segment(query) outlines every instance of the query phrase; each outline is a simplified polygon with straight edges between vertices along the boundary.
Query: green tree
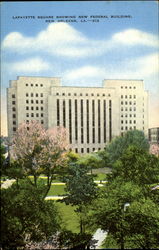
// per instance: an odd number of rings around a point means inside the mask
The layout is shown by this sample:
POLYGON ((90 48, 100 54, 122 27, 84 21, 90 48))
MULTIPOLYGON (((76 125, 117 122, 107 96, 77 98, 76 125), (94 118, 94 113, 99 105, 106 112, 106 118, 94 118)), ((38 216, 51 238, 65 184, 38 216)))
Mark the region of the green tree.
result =
POLYGON ((1 189, 1 244, 3 249, 18 249, 18 247, 25 247, 26 244, 31 241, 36 242, 43 240, 46 240, 50 236, 56 233, 60 228, 59 223, 60 221, 58 213, 53 201, 45 201, 42 194, 43 190, 43 184, 36 187, 25 181, 20 180, 19 185, 14 184, 10 187, 6 189, 1 189))
POLYGON ((143 149, 147 151, 149 150, 149 145, 148 140, 145 136, 143 132, 138 130, 131 130, 133 131, 129 131, 122 136, 119 136, 114 139, 106 148, 106 152, 108 152, 109 158, 109 163, 111 167, 112 167, 114 163, 118 160, 128 147, 128 146, 133 145, 141 149, 143 149))
MULTIPOLYGON (((153 202, 150 198, 145 198, 149 195, 149 191, 145 192, 142 188, 134 183, 130 182, 123 182, 121 178, 117 178, 108 184, 102 192, 101 196, 96 202, 95 200, 93 217, 91 219, 92 223, 95 223, 102 229, 109 232, 109 235, 111 235, 119 248, 123 249, 126 248, 144 248, 146 249, 157 248, 159 245, 158 237, 159 233, 159 209, 157 204, 153 202)), ((112 248, 114 246, 108 246, 112 248)))
POLYGON ((112 169, 111 178, 114 179, 120 176, 123 180, 124 181, 131 181, 139 185, 150 184, 159 182, 158 178, 159 174, 159 158, 154 155, 150 154, 144 150, 136 147, 137 146, 129 146, 128 148, 123 154, 118 161, 114 164, 114 168, 112 169))
POLYGON ((97 187, 93 180, 92 176, 87 174, 88 170, 86 166, 84 165, 79 165, 76 163, 70 165, 69 170, 69 175, 65 178, 66 184, 66 191, 68 192, 68 196, 62 200, 67 204, 71 204, 72 206, 76 206, 75 210, 78 214, 80 219, 80 233, 83 233, 85 230, 85 222, 87 210, 87 207, 92 201, 94 199, 97 197, 97 187))

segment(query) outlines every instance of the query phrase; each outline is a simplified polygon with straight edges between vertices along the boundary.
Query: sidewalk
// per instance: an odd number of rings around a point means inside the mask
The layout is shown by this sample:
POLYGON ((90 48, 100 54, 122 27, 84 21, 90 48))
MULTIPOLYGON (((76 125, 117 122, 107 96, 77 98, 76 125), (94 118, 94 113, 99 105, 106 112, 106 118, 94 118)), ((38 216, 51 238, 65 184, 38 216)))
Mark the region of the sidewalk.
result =
POLYGON ((93 246, 94 244, 93 248, 91 245, 90 249, 100 249, 100 247, 107 236, 107 232, 100 229, 101 228, 97 229, 97 230, 93 236, 92 240, 90 241, 93 242, 93 246))

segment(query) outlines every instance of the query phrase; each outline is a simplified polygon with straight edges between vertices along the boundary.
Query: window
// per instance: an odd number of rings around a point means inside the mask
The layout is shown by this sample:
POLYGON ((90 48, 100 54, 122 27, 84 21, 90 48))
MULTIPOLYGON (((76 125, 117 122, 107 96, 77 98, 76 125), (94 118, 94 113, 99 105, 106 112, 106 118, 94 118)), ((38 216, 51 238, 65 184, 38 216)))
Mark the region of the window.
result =
POLYGON ((82 93, 80 93, 80 96, 82 96, 82 93))
POLYGON ((127 89, 127 86, 125 86, 125 89, 127 89))
POLYGON ((36 113, 36 117, 39 117, 39 115, 40 114, 36 113))
POLYGON ((132 102, 130 100, 129 105, 132 105, 132 102))
POLYGON ((29 113, 26 113, 26 117, 29 117, 29 113))
POLYGON ((43 100, 41 100, 41 104, 43 104, 43 100))
POLYGON ((34 102, 32 99, 31 101, 32 105, 34 102))
POLYGON ((25 85, 28 86, 28 84, 25 85))
POLYGON ((123 101, 121 101, 121 105, 123 105, 123 101))
POLYGON ((43 107, 41 107, 41 110, 43 110, 43 107))
POLYGON ((89 148, 87 148, 87 153, 89 153, 89 148))
POLYGON ((12 117, 15 118, 16 118, 16 114, 13 114, 12 117))
POLYGON ((126 125, 125 130, 128 130, 128 127, 126 125))
POLYGON ((123 130, 123 126, 122 125, 121 130, 123 130))
POLYGON ((127 105, 127 101, 125 101, 125 105, 127 105))
POLYGON ((75 94, 74 92, 74 96, 77 96, 76 92, 75 94))
POLYGON ((12 94, 12 98, 15 98, 15 94, 12 94))
POLYGON ((133 88, 131 87, 130 85, 129 89, 133 88))
POLYGON ((71 96, 71 93, 68 93, 68 96, 71 96))
POLYGON ((123 86, 121 86, 121 89, 123 89, 123 86))
POLYGON ((43 93, 41 93, 40 96, 43 97, 43 93))
POLYGON ((133 96, 135 100, 136 96, 136 95, 133 96))
POLYGON ((78 111, 77 104, 77 98, 75 101, 75 139, 77 142, 78 138, 78 120, 77 109, 78 111))
POLYGON ((57 97, 59 94, 60 93, 56 93, 57 97))
POLYGON ((40 107, 36 106, 36 110, 39 110, 39 108, 40 107))
POLYGON ((29 106, 26 106, 26 110, 29 110, 29 106))
POLYGON ((33 87, 33 84, 30 85, 33 87))
POLYGON ((31 110, 34 110, 34 107, 32 105, 31 110))
POLYGON ((57 126, 61 125, 60 124, 60 101, 61 100, 57 99, 57 126))
POLYGON ((134 124, 136 124, 136 120, 134 120, 134 124))
POLYGON ((65 96, 65 93, 62 93, 62 96, 65 96))
POLYGON ((28 95, 30 94, 26 93, 26 97, 30 96, 28 95))
POLYGON ((12 104, 15 105, 15 101, 12 101, 12 104))
POLYGON ((13 121, 13 125, 16 125, 16 121, 13 121))
POLYGON ((134 114, 134 117, 136 117, 136 114, 134 114))
POLYGON ((129 123, 132 124, 132 121, 130 119, 129 123))
POLYGON ((36 97, 38 97, 38 93, 36 93, 36 97))
POLYGON ((41 117, 43 117, 43 113, 41 113, 41 117))
POLYGON ((13 127, 13 131, 16 131, 16 127, 13 127))
POLYGON ((38 84, 37 84, 34 86, 38 87, 38 84))
POLYGON ((132 108, 130 106, 129 111, 132 111, 132 108))
POLYGON ((29 100, 26 100, 26 103, 29 103, 29 100))
POLYGON ((75 148, 75 152, 78 153, 78 148, 75 148))
POLYGON ((128 122, 126 119, 125 121, 126 125, 128 122))
POLYGON ((33 94, 33 93, 31 93, 31 97, 35 96, 33 94))
POLYGON ((43 87, 43 84, 40 84, 41 87, 43 87))
POLYGON ((84 148, 81 148, 81 153, 84 153, 84 148))
POLYGON ((121 120, 121 124, 123 124, 123 120, 121 120))
POLYGON ((44 122, 45 121, 41 120, 41 124, 44 124, 44 122))
POLYGON ((132 95, 129 95, 130 100, 132 97, 132 95))
POLYGON ((105 96, 105 94, 102 95, 105 96))
POLYGON ((121 95, 121 98, 123 98, 123 95, 121 95))
POLYGON ((127 98, 127 95, 125 95, 125 98, 127 98))
POLYGON ((31 113, 31 117, 34 117, 34 113, 31 113))
POLYGON ((13 106, 12 111, 16 111, 16 108, 14 107, 13 106))
POLYGON ((86 93, 86 96, 88 96, 88 93, 86 93))
POLYGON ((36 100, 36 104, 40 103, 38 102, 40 101, 36 100))
POLYGON ((92 96, 94 96, 93 92, 91 95, 92 96))
POLYGON ((136 89, 135 85, 134 88, 135 89, 136 89))
POLYGON ((123 107, 122 106, 121 111, 123 111, 123 107))

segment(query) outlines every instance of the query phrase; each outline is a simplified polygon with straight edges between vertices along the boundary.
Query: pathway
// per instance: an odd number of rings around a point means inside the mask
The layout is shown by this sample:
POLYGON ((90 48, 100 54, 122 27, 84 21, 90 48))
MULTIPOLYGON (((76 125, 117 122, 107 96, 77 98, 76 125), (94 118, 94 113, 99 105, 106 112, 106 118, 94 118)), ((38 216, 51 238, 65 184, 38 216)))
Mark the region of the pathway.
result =
POLYGON ((92 240, 91 241, 93 244, 94 245, 89 248, 91 249, 100 249, 100 247, 107 236, 107 232, 102 230, 100 228, 98 229, 97 230, 93 236, 92 240))

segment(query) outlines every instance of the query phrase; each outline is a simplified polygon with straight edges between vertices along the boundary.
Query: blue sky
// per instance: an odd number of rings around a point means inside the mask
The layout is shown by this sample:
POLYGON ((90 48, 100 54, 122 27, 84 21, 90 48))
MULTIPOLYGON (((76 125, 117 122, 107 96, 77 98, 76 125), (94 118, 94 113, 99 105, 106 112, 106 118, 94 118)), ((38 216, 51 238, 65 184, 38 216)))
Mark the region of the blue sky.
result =
MULTIPOLYGON (((62 85, 73 86, 102 86, 102 79, 143 79, 145 83, 145 89, 149 91, 150 95, 149 108, 149 127, 159 126, 159 98, 158 35, 158 5, 157 1, 95 1, 91 2, 83 1, 55 1, 49 2, 45 1, 43 2, 1 2, 1 17, 2 65, 1 77, 2 81, 2 100, 3 104, 2 117, 2 133, 6 135, 6 89, 9 85, 9 80, 14 80, 19 76, 49 76, 62 77, 62 85), (76 22, 57 22, 57 16, 76 16, 76 22), (47 19, 37 17, 39 16, 54 16, 54 22, 46 22, 47 19), (93 14, 95 16, 108 16, 106 18, 92 18, 93 14), (130 17, 120 18, 122 17, 111 18, 111 16, 121 16, 121 15, 130 17), (36 18, 17 18, 18 16, 25 17, 33 16, 36 18), (79 16, 87 16, 87 18, 79 18, 79 16), (98 21, 93 23, 93 19, 98 21)), ((61 18, 63 20, 67 19, 61 18)))

